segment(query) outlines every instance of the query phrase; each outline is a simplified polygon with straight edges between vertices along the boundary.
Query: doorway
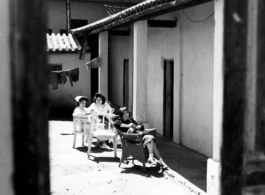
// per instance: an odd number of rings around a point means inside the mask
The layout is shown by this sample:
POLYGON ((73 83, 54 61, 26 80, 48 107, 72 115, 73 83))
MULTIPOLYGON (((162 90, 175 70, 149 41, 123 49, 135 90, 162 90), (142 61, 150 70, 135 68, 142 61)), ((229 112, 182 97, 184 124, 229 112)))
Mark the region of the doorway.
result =
POLYGON ((174 79, 173 75, 174 71, 174 61, 172 60, 164 60, 164 83, 163 102, 163 126, 163 132, 164 136, 168 137, 173 139, 173 96, 173 87, 174 79))
POLYGON ((123 106, 127 107, 128 109, 129 107, 129 61, 128 59, 124 59, 123 64, 123 106))

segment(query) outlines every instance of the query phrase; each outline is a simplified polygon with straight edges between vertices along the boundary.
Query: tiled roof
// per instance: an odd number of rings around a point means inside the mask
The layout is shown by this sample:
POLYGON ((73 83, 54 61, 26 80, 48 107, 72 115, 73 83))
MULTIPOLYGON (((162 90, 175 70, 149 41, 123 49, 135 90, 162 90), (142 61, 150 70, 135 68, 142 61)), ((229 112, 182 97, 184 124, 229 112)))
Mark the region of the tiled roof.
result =
POLYGON ((105 7, 105 9, 107 13, 109 16, 117 13, 123 10, 127 9, 127 7, 112 6, 108 5, 104 5, 105 7))
POLYGON ((214 0, 147 0, 143 2, 131 7, 114 14, 107 17, 85 26, 74 29, 70 29, 72 34, 79 34, 83 36, 87 34, 92 34, 101 32, 117 27, 124 25, 128 25, 136 21, 142 20, 146 20, 148 18, 153 18, 167 13, 176 11, 185 8, 195 6, 201 4, 208 3, 214 0))
POLYGON ((62 51, 73 52, 81 50, 81 46, 77 39, 75 39, 71 34, 65 35, 67 34, 60 35, 59 32, 56 36, 53 32, 50 36, 47 32, 46 36, 47 44, 47 51, 54 51, 52 52, 62 51))
MULTIPOLYGON (((73 29, 71 31, 72 34, 83 32, 89 33, 95 30, 103 27, 110 26, 116 23, 114 26, 117 25, 117 22, 124 23, 122 22, 129 20, 127 21, 135 20, 141 16, 142 16, 142 13, 146 14, 154 12, 156 12, 156 8, 161 8, 162 5, 167 3, 171 4, 166 6, 171 6, 175 5, 175 0, 147 0, 143 2, 112 15, 90 24, 79 28, 73 29)), ((192 0, 176 0, 177 2, 184 3, 192 0)))

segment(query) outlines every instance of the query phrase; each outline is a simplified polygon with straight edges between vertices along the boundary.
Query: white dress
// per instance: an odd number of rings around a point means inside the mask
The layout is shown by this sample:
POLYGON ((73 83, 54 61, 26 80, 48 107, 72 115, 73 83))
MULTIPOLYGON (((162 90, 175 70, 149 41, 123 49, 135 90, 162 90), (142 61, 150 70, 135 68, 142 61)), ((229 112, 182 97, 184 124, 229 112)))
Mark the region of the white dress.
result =
MULTIPOLYGON (((86 107, 82 107, 78 106, 79 107, 76 107, 72 115, 74 116, 85 117, 86 117, 87 109, 86 107)), ((80 126, 77 126, 77 129, 80 129, 78 130, 83 132, 84 130, 87 134, 91 134, 91 131, 89 131, 90 129, 90 125, 88 121, 88 125, 87 123, 85 130, 84 128, 84 122, 81 122, 77 124, 80 126)))
MULTIPOLYGON (((94 136, 98 138, 99 139, 103 140, 107 140, 111 138, 111 137, 115 135, 114 131, 113 133, 113 129, 112 127, 110 131, 106 131, 107 128, 108 130, 109 121, 105 120, 105 122, 104 127, 95 129, 93 127, 93 132, 94 136)), ((91 113, 96 113, 100 114, 101 113, 110 113, 112 109, 108 103, 101 105, 100 106, 95 103, 92 103, 86 110, 86 112, 91 113)), ((102 120, 100 119, 95 119, 91 121, 92 123, 96 124, 97 121, 95 120, 102 120)))

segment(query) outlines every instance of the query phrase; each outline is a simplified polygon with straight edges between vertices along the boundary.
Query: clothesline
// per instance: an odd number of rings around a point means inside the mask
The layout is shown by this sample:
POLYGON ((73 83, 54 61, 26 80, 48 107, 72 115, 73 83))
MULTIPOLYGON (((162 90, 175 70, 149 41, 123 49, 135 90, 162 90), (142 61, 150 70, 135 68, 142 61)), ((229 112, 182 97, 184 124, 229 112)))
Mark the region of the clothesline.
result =
POLYGON ((93 68, 97 68, 101 66, 102 62, 102 56, 108 52, 101 54, 101 57, 94 58, 94 59, 89 61, 84 64, 78 66, 72 69, 57 71, 51 71, 52 89, 58 89, 58 84, 65 84, 67 81, 67 76, 72 87, 73 87, 73 82, 75 82, 79 81, 79 68, 86 65, 87 69, 93 68))
MULTIPOLYGON (((73 69, 82 67, 88 65, 94 60, 98 59, 98 58, 102 59, 103 56, 109 52, 106 52, 100 55, 100 56, 93 59, 81 65, 77 66, 74 68, 72 68, 64 71, 68 71, 73 69)), ((59 72, 57 71, 50 71, 53 72, 59 72)), ((93 67, 91 68, 95 68, 97 67, 93 67)), ((88 66, 87 68, 89 69, 88 66)))

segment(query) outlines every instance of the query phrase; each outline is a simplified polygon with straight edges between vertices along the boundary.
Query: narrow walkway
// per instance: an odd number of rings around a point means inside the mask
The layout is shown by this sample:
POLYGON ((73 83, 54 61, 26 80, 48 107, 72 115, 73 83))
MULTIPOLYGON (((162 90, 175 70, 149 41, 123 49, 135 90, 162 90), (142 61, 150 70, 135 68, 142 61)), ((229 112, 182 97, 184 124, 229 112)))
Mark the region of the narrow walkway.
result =
POLYGON ((179 145, 171 141, 170 139, 157 134, 157 141, 158 147, 162 157, 169 167, 187 180, 186 182, 189 183, 193 184, 203 191, 206 191, 206 184, 207 162, 207 157, 192 150, 185 147, 179 145))

